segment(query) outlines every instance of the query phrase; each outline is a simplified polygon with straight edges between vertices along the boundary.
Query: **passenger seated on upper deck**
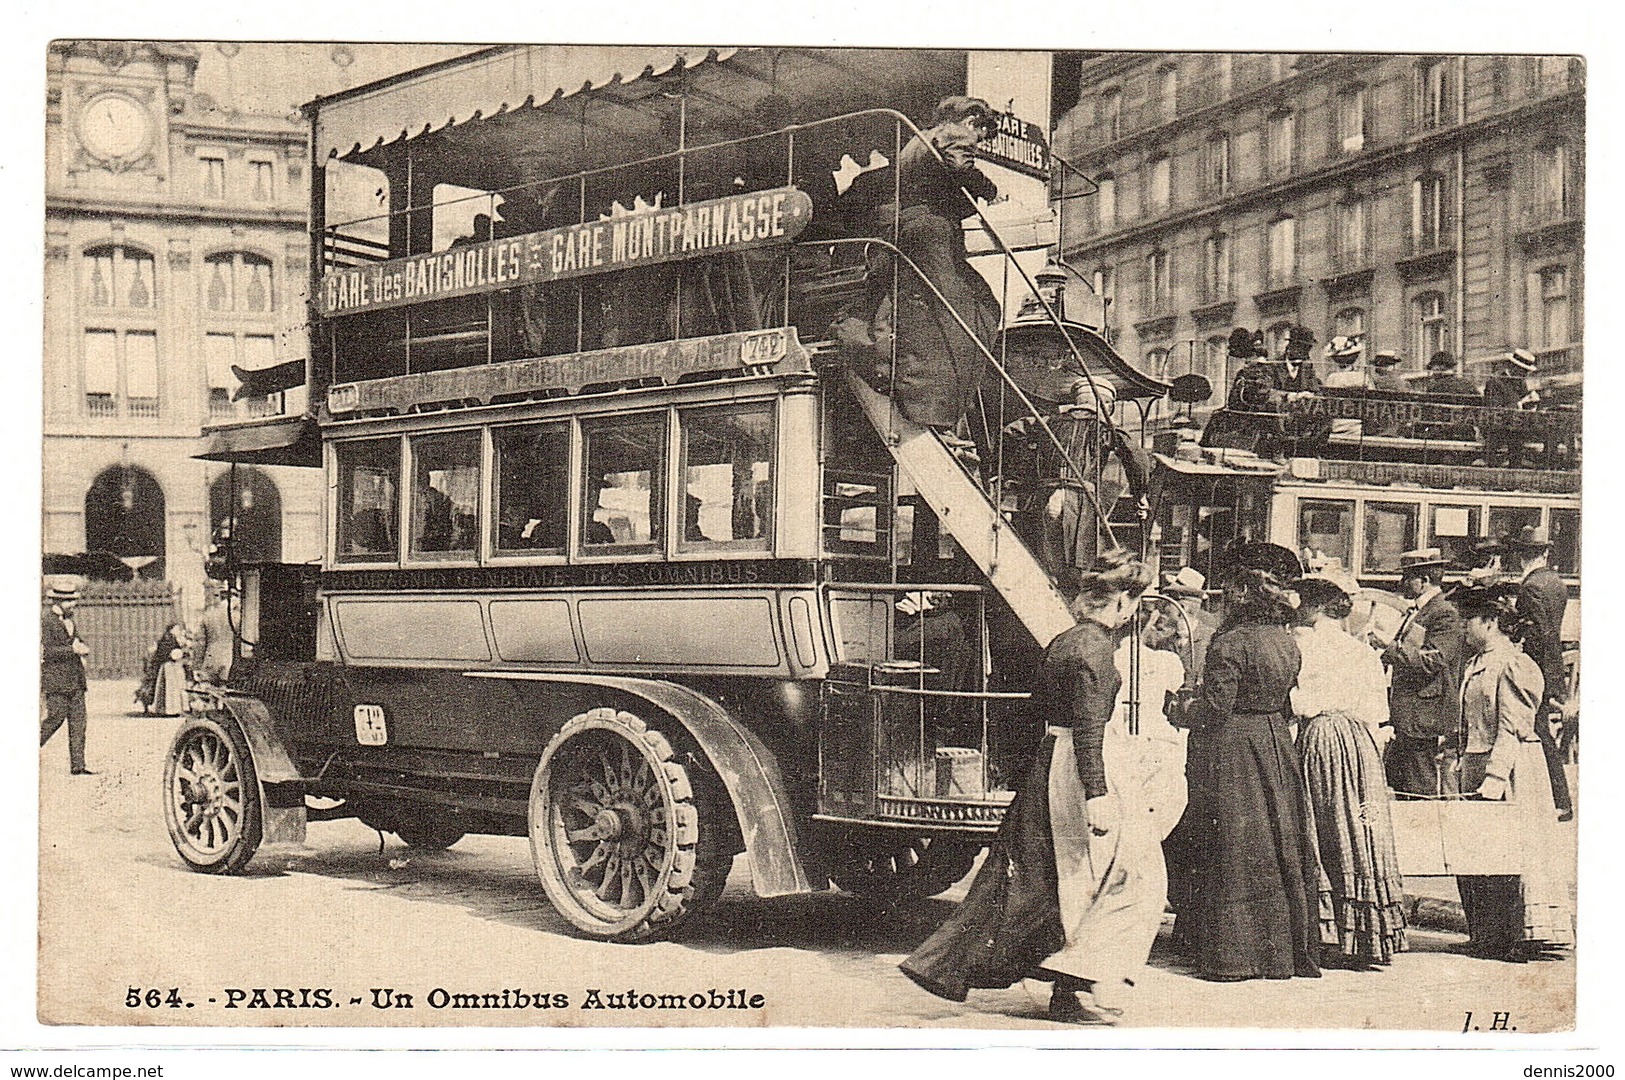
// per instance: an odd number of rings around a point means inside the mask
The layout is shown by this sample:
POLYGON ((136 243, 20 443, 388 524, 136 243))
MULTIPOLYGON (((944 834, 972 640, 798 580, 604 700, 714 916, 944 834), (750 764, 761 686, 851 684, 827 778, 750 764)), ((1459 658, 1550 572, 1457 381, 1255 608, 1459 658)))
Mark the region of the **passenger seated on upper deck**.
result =
POLYGON ((1252 449, 1266 457, 1319 454, 1332 430, 1327 417, 1289 411, 1292 404, 1312 397, 1321 386, 1308 361, 1316 341, 1313 332, 1300 324, 1290 327, 1277 360, 1261 359, 1258 336, 1240 328, 1231 334, 1231 358, 1249 360, 1232 381, 1227 409, 1240 414, 1209 428, 1211 435, 1205 444, 1252 449))
POLYGON ((859 369, 876 388, 890 393, 899 411, 910 421, 934 428, 958 442, 953 433, 973 404, 985 362, 983 349, 992 346, 1003 312, 988 283, 968 262, 961 221, 977 211, 972 199, 993 200, 998 188, 975 167, 975 146, 992 132, 991 107, 979 98, 949 97, 938 104, 933 126, 904 146, 898 162, 899 205, 882 209, 880 226, 888 233, 895 213, 897 249, 913 264, 901 267, 895 301, 892 295, 893 259, 884 253, 870 262, 868 299, 861 314, 838 317, 834 329, 838 342, 862 362, 859 369), (892 335, 896 335, 895 371, 892 362, 892 335), (960 328, 961 319, 975 337, 960 328))
MULTIPOLYGON (((1537 362, 1533 353, 1526 349, 1513 349, 1499 359, 1494 373, 1487 378, 1483 390, 1483 404, 1489 408, 1499 410, 1525 410, 1535 408, 1541 400, 1539 393, 1528 386, 1528 377, 1537 371, 1537 362)), ((1496 423, 1492 412, 1484 425, 1483 443, 1487 464, 1520 467, 1525 464, 1525 432, 1515 419, 1496 423)))
MULTIPOLYGON (((1426 367, 1428 374, 1416 387, 1419 392, 1431 396, 1460 399, 1449 404, 1478 405, 1479 392, 1475 386, 1458 374, 1455 359, 1449 352, 1440 350, 1432 355, 1426 367)), ((1411 432, 1414 438, 1452 440, 1469 442, 1478 440, 1478 431, 1470 418, 1471 414, 1466 408, 1460 410, 1463 418, 1446 422, 1421 422, 1414 425, 1411 432)))
MULTIPOLYGON (((1363 351, 1363 342, 1359 335, 1334 337, 1327 344, 1323 353, 1333 369, 1325 376, 1324 386, 1329 389, 1365 389, 1370 385, 1366 373, 1355 366, 1363 351)), ((1334 436, 1357 437, 1362 433, 1362 421, 1358 419, 1340 418, 1332 420, 1331 432, 1334 436)))

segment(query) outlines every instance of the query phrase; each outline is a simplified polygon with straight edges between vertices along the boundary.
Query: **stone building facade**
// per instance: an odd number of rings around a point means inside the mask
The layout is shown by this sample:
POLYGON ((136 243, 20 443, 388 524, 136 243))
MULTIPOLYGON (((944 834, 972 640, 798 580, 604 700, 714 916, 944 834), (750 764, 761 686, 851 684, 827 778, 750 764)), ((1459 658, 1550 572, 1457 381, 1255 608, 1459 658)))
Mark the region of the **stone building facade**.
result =
POLYGON ((335 46, 58 40, 49 46, 47 67, 43 538, 46 553, 99 552, 108 577, 125 573, 172 582, 193 608, 199 601, 211 537, 235 500, 238 549, 245 558, 302 562, 320 558, 322 479, 309 469, 239 468, 234 484, 227 466, 194 460, 205 424, 306 409, 302 388, 268 398, 240 400, 234 368, 252 370, 306 357, 305 304, 308 271, 309 131, 295 105, 313 96, 463 51, 462 47, 335 46))
POLYGON ((1484 375, 1484 361, 1514 346, 1534 349, 1543 375, 1559 383, 1577 377, 1582 361, 1584 162, 1584 93, 1582 63, 1569 57, 1111 53, 1082 59, 1077 87, 1057 87, 1062 102, 1077 99, 1055 124, 1054 147, 1098 182, 1097 193, 1064 200, 1063 255, 1109 299, 1108 322, 1119 351, 1154 374, 1206 373, 1221 399, 1227 376, 1224 341, 1233 325, 1265 329, 1273 343, 1292 322, 1308 325, 1322 342, 1336 334, 1363 333, 1369 351, 1394 348, 1405 357, 1401 372, 1418 373, 1435 352, 1449 352, 1471 378, 1484 375))

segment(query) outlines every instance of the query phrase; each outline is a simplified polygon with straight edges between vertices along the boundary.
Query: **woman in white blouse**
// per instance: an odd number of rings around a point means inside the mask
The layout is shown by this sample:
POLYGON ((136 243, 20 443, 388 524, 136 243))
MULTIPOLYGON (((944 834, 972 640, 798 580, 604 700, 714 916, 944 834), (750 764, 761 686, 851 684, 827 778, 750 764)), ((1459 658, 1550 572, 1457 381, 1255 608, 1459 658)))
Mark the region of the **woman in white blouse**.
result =
POLYGON ((1291 700, 1299 722, 1298 746, 1321 867, 1319 908, 1323 965, 1361 968, 1390 963, 1393 953, 1405 949, 1403 883, 1395 851, 1387 788, 1378 744, 1388 735, 1387 678, 1377 653, 1343 629, 1358 585, 1345 575, 1331 571, 1302 580, 1296 586, 1300 601, 1295 638, 1303 660, 1291 700))

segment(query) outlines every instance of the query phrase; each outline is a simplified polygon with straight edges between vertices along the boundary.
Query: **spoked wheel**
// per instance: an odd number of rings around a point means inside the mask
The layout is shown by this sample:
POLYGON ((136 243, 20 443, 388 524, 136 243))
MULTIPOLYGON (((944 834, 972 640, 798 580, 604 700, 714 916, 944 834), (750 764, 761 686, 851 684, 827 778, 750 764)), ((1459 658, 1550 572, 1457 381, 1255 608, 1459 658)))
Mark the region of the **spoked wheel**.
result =
POLYGON ((165 820, 172 841, 181 858, 195 871, 226 874, 240 872, 250 861, 262 840, 262 807, 258 783, 246 741, 234 721, 218 714, 189 716, 174 739, 166 763, 164 777, 165 820))
POLYGON ((982 844, 954 837, 913 834, 888 830, 874 830, 850 835, 845 842, 845 859, 832 877, 833 883, 842 890, 871 901, 887 904, 923 899, 944 891, 969 873, 982 844))
POLYGON ((665 936, 719 895, 731 863, 722 816, 730 811, 721 801, 697 794, 687 766, 678 759, 666 737, 630 713, 600 707, 571 719, 545 749, 533 783, 529 806, 529 835, 537 873, 552 905, 582 932, 598 938, 629 941, 665 936))

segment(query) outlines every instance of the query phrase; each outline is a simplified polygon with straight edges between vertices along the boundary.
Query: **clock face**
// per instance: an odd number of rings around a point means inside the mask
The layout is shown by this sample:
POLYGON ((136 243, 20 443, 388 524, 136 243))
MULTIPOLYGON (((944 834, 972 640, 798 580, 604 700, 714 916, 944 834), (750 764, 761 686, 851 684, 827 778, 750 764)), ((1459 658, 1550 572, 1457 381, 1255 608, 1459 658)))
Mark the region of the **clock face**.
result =
POLYGON ((104 159, 128 159, 145 145, 148 137, 149 119, 146 110, 129 98, 116 94, 105 94, 92 100, 81 113, 80 130, 83 143, 92 154, 104 159))

